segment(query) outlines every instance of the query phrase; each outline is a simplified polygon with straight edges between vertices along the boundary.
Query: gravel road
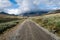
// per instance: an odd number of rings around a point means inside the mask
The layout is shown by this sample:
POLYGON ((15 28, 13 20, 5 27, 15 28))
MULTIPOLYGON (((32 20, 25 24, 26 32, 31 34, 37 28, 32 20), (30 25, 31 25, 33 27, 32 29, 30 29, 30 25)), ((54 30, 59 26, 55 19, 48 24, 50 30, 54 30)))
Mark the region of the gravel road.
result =
POLYGON ((56 40, 54 39, 49 35, 45 32, 39 27, 34 23, 30 21, 26 21, 24 22, 20 25, 17 26, 13 28, 7 32, 6 32, 2 35, 0 36, 0 40, 56 40))

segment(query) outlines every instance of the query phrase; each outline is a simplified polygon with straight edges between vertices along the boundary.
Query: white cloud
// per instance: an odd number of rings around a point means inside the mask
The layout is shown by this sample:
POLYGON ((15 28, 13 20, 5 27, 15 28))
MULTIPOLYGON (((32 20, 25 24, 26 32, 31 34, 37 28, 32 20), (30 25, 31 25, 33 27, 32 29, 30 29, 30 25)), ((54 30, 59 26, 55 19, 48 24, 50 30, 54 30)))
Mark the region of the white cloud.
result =
POLYGON ((17 2, 19 6, 18 10, 21 11, 20 14, 22 12, 23 13, 31 10, 31 6, 32 4, 31 0, 16 0, 16 2, 17 2))
POLYGON ((0 12, 3 11, 11 6, 12 6, 12 5, 9 0, 0 0, 0 12))
POLYGON ((10 11, 10 14, 14 14, 26 12, 34 9, 35 10, 36 8, 36 10, 41 8, 39 7, 43 7, 41 9, 44 7, 39 5, 43 4, 45 7, 43 8, 48 9, 59 9, 60 7, 60 0, 14 0, 18 3, 16 4, 19 5, 19 8, 15 9, 8 9, 10 10, 6 9, 6 8, 10 7, 12 5, 9 0, 0 0, 0 9, 4 9, 3 8, 7 10, 4 11, 8 10, 9 13, 10 11))
POLYGON ((60 7, 60 0, 34 0, 33 3, 37 5, 44 4, 47 6, 49 5, 50 6, 55 5, 55 6, 59 5, 60 7))
POLYGON ((19 10, 23 10, 27 11, 29 10, 24 10, 27 8, 30 9, 30 10, 36 8, 34 9, 38 8, 39 5, 44 4, 45 7, 47 8, 51 7, 49 8, 54 9, 52 7, 56 6, 60 6, 60 0, 16 0, 19 5, 21 9, 19 10))
POLYGON ((10 0, 0 0, 0 8, 4 8, 8 7, 12 5, 9 1, 10 0))
POLYGON ((20 14, 21 10, 20 12, 18 9, 7 9, 9 10, 5 10, 10 14, 20 14))
POLYGON ((34 0, 16 0, 16 2, 17 2, 19 6, 19 10, 23 11, 22 12, 22 13, 33 10, 34 9, 36 9, 36 5, 34 4, 33 3, 34 0))

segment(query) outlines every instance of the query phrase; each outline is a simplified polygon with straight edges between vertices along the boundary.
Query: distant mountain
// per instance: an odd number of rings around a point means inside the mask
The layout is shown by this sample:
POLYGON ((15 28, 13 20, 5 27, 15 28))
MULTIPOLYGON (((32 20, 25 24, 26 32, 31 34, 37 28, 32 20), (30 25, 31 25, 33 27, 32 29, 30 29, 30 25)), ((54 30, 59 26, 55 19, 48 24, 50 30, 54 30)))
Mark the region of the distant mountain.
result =
POLYGON ((49 11, 42 10, 40 11, 33 11, 20 14, 20 15, 25 16, 37 16, 48 13, 49 11))
POLYGON ((60 13, 60 9, 56 9, 58 10, 53 10, 47 13, 49 14, 53 14, 60 13))
POLYGON ((2 12, 0 12, 0 14, 3 14, 8 15, 8 13, 2 12))
POLYGON ((13 14, 9 14, 5 12, 0 12, 0 15, 6 15, 15 16, 17 16, 13 14))

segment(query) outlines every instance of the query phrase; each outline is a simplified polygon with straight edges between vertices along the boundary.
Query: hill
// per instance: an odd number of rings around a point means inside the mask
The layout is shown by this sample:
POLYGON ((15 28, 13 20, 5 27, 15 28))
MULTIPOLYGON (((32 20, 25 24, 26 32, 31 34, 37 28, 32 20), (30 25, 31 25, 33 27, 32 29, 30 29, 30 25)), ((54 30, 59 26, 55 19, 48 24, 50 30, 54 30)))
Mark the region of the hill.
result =
POLYGON ((51 14, 39 16, 33 18, 32 20, 39 24, 41 26, 47 29, 51 32, 59 36, 60 36, 60 13, 53 13, 55 14, 51 14))
POLYGON ((0 16, 18 16, 14 14, 11 14, 4 12, 0 12, 0 16))
POLYGON ((48 14, 53 14, 60 13, 60 9, 56 9, 58 10, 53 10, 47 13, 48 14))
POLYGON ((40 11, 34 11, 26 12, 19 15, 26 16, 37 16, 48 13, 49 11, 42 10, 40 11))
POLYGON ((60 13, 60 9, 56 9, 58 10, 47 10, 49 11, 45 10, 35 11, 26 12, 19 15, 26 16, 38 16, 48 14, 53 14, 60 13))

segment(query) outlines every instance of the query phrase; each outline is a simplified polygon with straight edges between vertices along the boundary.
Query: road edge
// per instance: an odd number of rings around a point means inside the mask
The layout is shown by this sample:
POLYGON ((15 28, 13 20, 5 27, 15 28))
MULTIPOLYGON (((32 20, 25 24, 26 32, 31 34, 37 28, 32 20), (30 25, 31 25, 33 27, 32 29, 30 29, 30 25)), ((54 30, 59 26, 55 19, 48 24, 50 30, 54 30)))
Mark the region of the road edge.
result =
POLYGON ((42 27, 39 27, 41 26, 32 20, 28 20, 34 23, 40 28, 48 34, 51 35, 52 38, 56 40, 60 40, 60 37, 58 37, 54 34, 50 32, 46 29, 42 27))

